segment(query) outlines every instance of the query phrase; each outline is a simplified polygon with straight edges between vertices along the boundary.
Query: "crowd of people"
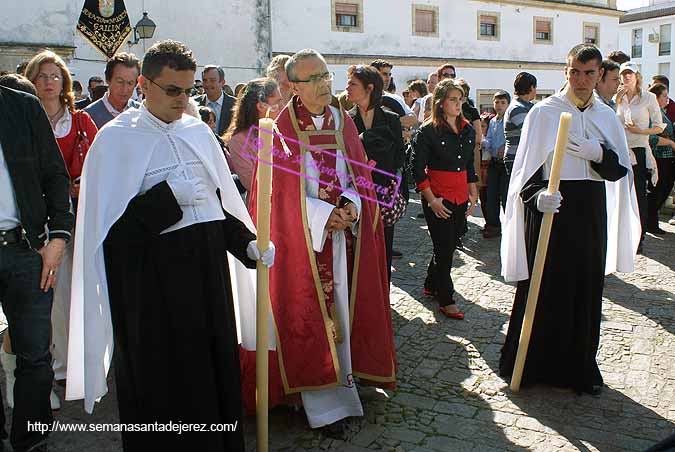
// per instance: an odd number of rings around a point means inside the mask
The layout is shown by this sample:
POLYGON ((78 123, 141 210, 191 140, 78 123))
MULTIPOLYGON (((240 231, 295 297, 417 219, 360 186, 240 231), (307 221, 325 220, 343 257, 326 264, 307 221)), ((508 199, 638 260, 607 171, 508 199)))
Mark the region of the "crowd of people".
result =
MULTIPOLYGON (((195 82, 197 63, 187 46, 169 39, 153 45, 141 60, 124 52, 107 61, 104 76, 89 78, 86 97, 59 55, 45 50, 0 79, 0 296, 9 327, 0 354, 6 377, 5 398, 14 412, 10 440, 15 451, 46 450, 46 432, 28 430, 26 421, 50 423, 61 402, 52 389, 53 381, 65 383, 67 400, 84 399, 88 413, 107 391, 106 375, 113 362, 121 423, 230 424, 255 411, 255 261, 270 268, 272 344, 269 349, 271 406, 284 403, 304 407, 310 427, 336 433, 347 417, 364 415, 356 383, 395 389, 397 365, 389 303, 392 261, 402 254, 395 249, 395 226, 404 214, 410 193, 418 191, 433 248, 422 292, 436 300, 441 315, 463 321, 451 275, 454 254, 478 205, 485 219, 484 239, 501 238, 502 276, 518 284, 499 370, 506 379, 512 374, 543 214, 556 213, 523 382, 570 387, 580 393, 600 394, 604 383, 597 362, 604 274, 629 270, 646 234, 664 234, 658 215, 675 184, 675 104, 668 97, 669 79, 656 75, 646 87, 638 66, 617 50, 605 60, 595 46, 577 45, 567 55, 564 86, 555 95, 536 103, 537 77, 522 71, 513 80, 513 96, 505 89, 494 93, 492 108, 480 113, 470 98, 470 87, 452 64, 443 64, 423 80, 410 80, 399 96, 395 91, 391 63, 383 59, 349 67, 344 91, 333 93, 333 76, 321 54, 311 49, 273 57, 264 76, 229 88, 222 67, 206 64, 195 82), (261 251, 256 241, 258 121, 266 116, 275 120, 273 185, 270 248, 261 251), (547 191, 560 113, 571 113, 572 121, 558 192, 547 191)), ((158 450, 244 451, 241 427, 235 432, 152 433, 151 441, 158 450)), ((148 433, 124 431, 124 451, 147 450, 148 433)), ((0 438, 6 436, 0 397, 0 438)))

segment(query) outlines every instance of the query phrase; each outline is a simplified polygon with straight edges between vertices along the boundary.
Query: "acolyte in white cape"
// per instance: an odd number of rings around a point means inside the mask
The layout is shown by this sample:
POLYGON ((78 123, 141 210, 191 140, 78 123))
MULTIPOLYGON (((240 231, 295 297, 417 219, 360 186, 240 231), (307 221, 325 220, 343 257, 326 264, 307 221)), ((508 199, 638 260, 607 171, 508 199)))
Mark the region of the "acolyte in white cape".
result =
MULTIPOLYGON (((632 168, 624 131, 613 110, 601 102, 594 102, 582 112, 574 105, 564 93, 557 93, 534 106, 525 120, 509 186, 505 218, 503 222, 501 248, 502 274, 506 281, 521 281, 529 278, 527 261, 525 237, 524 206, 520 193, 524 186, 540 167, 544 165, 544 180, 548 180, 561 112, 569 112, 572 116, 570 134, 578 137, 595 138, 617 154, 621 166, 628 169, 628 175, 615 182, 606 181, 607 221, 607 255, 605 273, 630 272, 634 270, 634 260, 640 237, 640 223, 633 181, 632 168)), ((603 180, 592 168, 589 161, 567 154, 563 161, 561 180, 603 180)))
MULTIPOLYGON (((103 250, 103 243, 111 227, 123 214, 130 200, 139 194, 154 148, 166 144, 166 134, 193 152, 203 164, 213 184, 220 189, 223 209, 243 223, 253 233, 255 228, 234 184, 222 151, 214 136, 202 121, 184 114, 180 120, 174 122, 169 132, 156 127, 142 117, 147 111, 143 105, 140 109, 129 109, 101 129, 90 149, 83 169, 76 228, 71 301, 66 400, 85 399, 85 411, 92 413, 95 402, 107 393, 106 379, 113 352, 113 334, 103 250)), ((255 271, 247 269, 234 256, 229 256, 232 292, 234 297, 239 339, 245 349, 255 349, 255 271)))

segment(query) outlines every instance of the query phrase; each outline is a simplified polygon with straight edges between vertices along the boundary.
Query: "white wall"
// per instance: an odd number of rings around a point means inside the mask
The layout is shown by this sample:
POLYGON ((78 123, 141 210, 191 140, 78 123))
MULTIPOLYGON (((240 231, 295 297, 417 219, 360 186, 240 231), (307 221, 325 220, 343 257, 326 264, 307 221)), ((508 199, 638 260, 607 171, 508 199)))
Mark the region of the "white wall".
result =
POLYGON ((670 63, 670 73, 665 75, 672 79, 675 75, 675 44, 672 43, 675 37, 675 16, 664 17, 626 23, 620 25, 620 48, 629 55, 631 55, 632 40, 632 29, 642 28, 643 32, 642 58, 633 58, 633 61, 640 65, 641 71, 646 82, 645 85, 650 81, 652 76, 659 74, 659 63, 670 63), (648 34, 659 33, 661 24, 671 24, 671 56, 658 56, 659 43, 650 43, 648 40, 648 34))
MULTIPOLYGON (((224 67, 227 81, 233 88, 236 83, 254 78, 266 64, 267 38, 262 32, 266 25, 258 22, 266 17, 265 0, 201 0, 197 3, 175 0, 125 0, 132 27, 141 19, 143 10, 147 11, 157 26, 153 39, 142 41, 130 49, 126 44, 119 51, 130 51, 140 57, 156 41, 171 38, 185 43, 194 53, 199 65, 218 64, 224 67)), ((86 80, 93 75, 103 76, 105 57, 88 43, 75 29, 83 4, 83 0, 4 0, 12 5, 3 4, 0 16, 0 42, 29 44, 33 43, 72 46, 76 47, 74 59, 68 63, 76 78, 86 84, 86 80)))
MULTIPOLYGON (((363 33, 332 32, 330 0, 311 2, 300 0, 275 0, 272 4, 273 26, 273 51, 290 53, 309 46, 323 53, 357 56, 364 55, 363 63, 369 63, 373 55, 388 57, 402 57, 411 56, 441 59, 447 58, 489 61, 497 68, 500 62, 524 62, 521 68, 513 69, 482 68, 469 62, 458 68, 460 76, 466 78, 474 89, 512 88, 513 79, 518 72, 529 71, 539 78, 541 89, 558 89, 563 81, 562 71, 556 67, 546 70, 532 70, 526 62, 547 63, 563 63, 570 48, 582 41, 584 22, 598 23, 600 27, 600 48, 604 55, 618 47, 618 18, 606 15, 582 13, 564 10, 525 6, 489 1, 463 1, 461 8, 456 0, 450 2, 439 0, 415 0, 416 4, 434 5, 439 7, 439 37, 412 36, 412 0, 364 0, 363 33), (477 40, 477 15, 479 10, 500 13, 501 36, 499 41, 477 40), (533 44, 534 16, 553 17, 553 45, 533 44), (303 33, 289 33, 300 25, 303 33)), ((409 78, 424 76, 442 62, 438 60, 425 66, 398 66, 393 69, 399 90, 409 78)), ((345 86, 345 66, 333 66, 336 73, 334 90, 345 86)))

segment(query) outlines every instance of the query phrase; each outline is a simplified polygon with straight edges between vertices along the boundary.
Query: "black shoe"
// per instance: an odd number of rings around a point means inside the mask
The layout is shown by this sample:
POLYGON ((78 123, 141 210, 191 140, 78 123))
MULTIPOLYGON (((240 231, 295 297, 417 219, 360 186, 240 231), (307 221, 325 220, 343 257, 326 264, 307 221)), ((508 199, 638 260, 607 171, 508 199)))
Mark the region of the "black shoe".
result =
POLYGON ((666 234, 666 231, 662 230, 659 226, 654 226, 656 227, 650 227, 646 228, 646 232, 656 235, 662 235, 666 234))
POLYGON ((600 396, 603 390, 603 385, 591 385, 589 386, 585 386, 581 391, 577 391, 577 395, 581 395, 584 393, 588 394, 592 396, 600 396))
POLYGON ((416 218, 424 219, 425 217, 424 213, 421 213, 417 214, 416 218))
POLYGON ((456 249, 460 250, 464 250, 463 245, 461 238, 458 237, 456 243, 456 249))
POLYGON ((398 251, 399 250, 392 249, 392 258, 394 259, 401 258, 403 256, 402 252, 398 251))

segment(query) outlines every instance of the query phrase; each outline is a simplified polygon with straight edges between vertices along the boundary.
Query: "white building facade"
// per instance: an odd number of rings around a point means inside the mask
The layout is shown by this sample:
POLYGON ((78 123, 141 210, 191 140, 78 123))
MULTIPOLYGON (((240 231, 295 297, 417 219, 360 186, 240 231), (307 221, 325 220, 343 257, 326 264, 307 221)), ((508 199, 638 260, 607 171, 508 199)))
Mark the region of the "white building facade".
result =
MULTIPOLYGON (((200 0, 196 2, 177 0, 125 0, 132 27, 142 18, 144 10, 157 26, 153 39, 143 40, 134 46, 124 45, 118 50, 133 53, 141 58, 147 48, 157 41, 169 38, 184 42, 193 52, 200 66, 208 64, 217 64, 225 68, 227 82, 233 86, 236 82, 253 78, 263 71, 269 60, 269 0, 200 0)), ((86 41, 75 29, 83 6, 84 0, 5 0, 0 15, 0 70, 14 70, 17 64, 28 59, 43 48, 50 48, 64 57, 76 80, 80 80, 85 85, 88 78, 93 75, 103 76, 106 58, 86 41)))
POLYGON ((675 65, 674 54, 671 48, 672 35, 675 24, 675 2, 670 1, 666 2, 656 2, 649 6, 628 11, 621 19, 619 27, 620 33, 620 46, 638 65, 645 81, 644 86, 646 86, 654 75, 664 75, 669 78, 672 76, 675 65))
POLYGON ((334 91, 340 92, 346 85, 346 71, 350 64, 367 64, 378 58, 383 58, 394 64, 393 74, 399 94, 409 80, 428 78, 427 74, 446 62, 455 65, 459 77, 465 78, 472 86, 472 95, 483 108, 491 104, 493 94, 497 89, 513 90, 513 81, 517 73, 524 71, 533 73, 538 79, 538 90, 543 94, 551 94, 564 83, 563 69, 567 52, 575 45, 585 41, 595 43, 605 54, 618 48, 618 22, 622 12, 617 10, 613 0, 570 1, 510 0, 495 1, 459 0, 325 0, 310 2, 302 0, 274 0, 272 4, 272 46, 274 54, 291 53, 310 46, 323 53, 335 74, 334 91))
MULTIPOLYGON (((146 12, 157 26, 154 37, 132 46, 124 45, 119 51, 131 51, 140 57, 148 47, 158 40, 170 38, 184 42, 193 50, 200 66, 211 64, 221 65, 231 86, 261 75, 271 56, 311 47, 325 55, 332 71, 337 75, 332 88, 337 93, 346 86, 346 70, 350 64, 367 64, 380 57, 394 64, 394 78, 400 93, 408 81, 427 78, 428 73, 445 63, 456 65, 458 76, 466 79, 472 87, 472 95, 480 106, 490 106, 493 92, 501 88, 511 92, 515 75, 524 70, 538 77, 540 94, 550 95, 564 83, 563 69, 568 49, 582 42, 596 43, 604 54, 619 48, 618 29, 621 12, 616 10, 615 0, 316 0, 201 0, 197 3, 178 0, 125 0, 132 27, 146 12)), ((11 70, 46 46, 64 56, 76 79, 84 83, 90 76, 103 74, 106 59, 75 30, 84 0, 11 0, 0 17, 0 70, 11 70)))

